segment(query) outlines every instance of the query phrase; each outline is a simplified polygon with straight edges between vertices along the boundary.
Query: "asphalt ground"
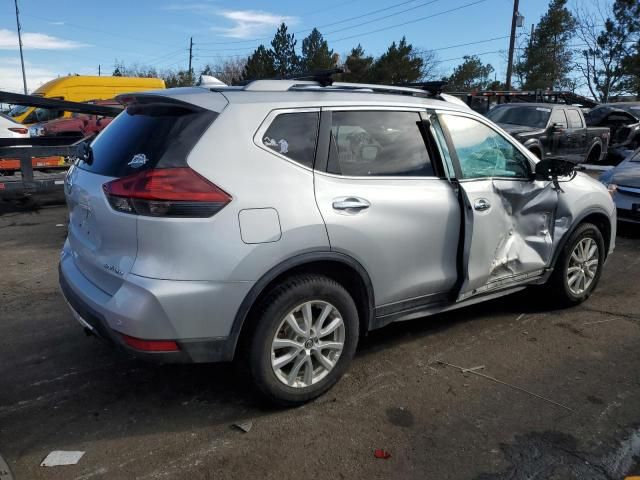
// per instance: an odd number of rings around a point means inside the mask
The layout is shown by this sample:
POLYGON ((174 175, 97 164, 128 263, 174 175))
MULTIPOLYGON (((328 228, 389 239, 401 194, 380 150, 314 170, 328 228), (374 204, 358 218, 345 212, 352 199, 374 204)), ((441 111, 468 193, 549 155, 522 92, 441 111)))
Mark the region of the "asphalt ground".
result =
POLYGON ((97 339, 87 337, 67 309, 57 287, 57 258, 66 234, 66 212, 64 206, 5 208, 0 213, 0 452, 18 479, 258 479, 379 479, 621 479, 640 470, 640 229, 621 228, 615 253, 609 259, 598 289, 585 304, 568 310, 550 310, 536 289, 446 314, 392 325, 364 337, 349 373, 325 396, 301 408, 285 410, 266 407, 231 365, 156 366, 125 358, 97 339), (78 450, 86 452, 75 466, 40 467, 43 458, 52 450, 78 450), (247 434, 232 425, 252 421, 252 429, 247 434), (383 460, 374 456, 375 449, 385 449, 391 456, 383 460))

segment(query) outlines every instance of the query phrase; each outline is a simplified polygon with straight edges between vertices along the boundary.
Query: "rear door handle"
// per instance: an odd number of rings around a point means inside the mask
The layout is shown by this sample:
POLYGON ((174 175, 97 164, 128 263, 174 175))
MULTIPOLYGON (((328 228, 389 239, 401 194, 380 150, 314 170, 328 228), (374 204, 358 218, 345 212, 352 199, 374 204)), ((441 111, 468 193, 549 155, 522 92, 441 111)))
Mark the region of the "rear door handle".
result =
POLYGON ((350 211, 355 212, 366 209, 370 207, 370 203, 366 200, 361 198, 355 197, 349 196, 351 197, 340 197, 334 199, 332 205, 333 209, 338 210, 350 211))
POLYGON ((474 209, 478 211, 485 211, 492 207, 491 206, 489 202, 485 199, 482 198, 480 199, 475 200, 474 205, 474 209))

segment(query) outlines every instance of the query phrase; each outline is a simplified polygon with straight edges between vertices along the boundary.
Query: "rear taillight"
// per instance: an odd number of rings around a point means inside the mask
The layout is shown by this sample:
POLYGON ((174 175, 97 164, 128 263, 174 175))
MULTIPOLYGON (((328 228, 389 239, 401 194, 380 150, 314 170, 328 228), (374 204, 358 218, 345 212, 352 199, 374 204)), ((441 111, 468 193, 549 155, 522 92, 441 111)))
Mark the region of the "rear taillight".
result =
POLYGON ((148 170, 103 184, 103 189, 111 205, 115 210, 126 213, 160 217, 210 217, 219 211, 231 201, 231 196, 188 167, 148 170))
POLYGON ((23 127, 11 127, 7 130, 20 134, 26 134, 28 133, 28 129, 23 127))

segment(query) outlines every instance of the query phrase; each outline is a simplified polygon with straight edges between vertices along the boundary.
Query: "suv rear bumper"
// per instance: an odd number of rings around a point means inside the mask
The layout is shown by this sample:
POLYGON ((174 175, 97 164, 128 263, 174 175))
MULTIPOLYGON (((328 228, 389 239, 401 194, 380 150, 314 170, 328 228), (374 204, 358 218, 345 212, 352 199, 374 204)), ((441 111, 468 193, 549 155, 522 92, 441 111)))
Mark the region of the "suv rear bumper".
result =
POLYGON ((64 297, 76 319, 93 333, 119 349, 125 350, 137 357, 162 363, 221 362, 233 360, 235 340, 231 335, 231 329, 239 306, 253 284, 252 282, 236 282, 230 283, 174 281, 150 279, 129 274, 117 292, 112 297, 101 290, 88 280, 76 266, 71 255, 64 252, 59 263, 59 284, 64 297), (181 350, 175 352, 148 352, 136 350, 125 343, 121 334, 147 340, 174 340, 181 350))

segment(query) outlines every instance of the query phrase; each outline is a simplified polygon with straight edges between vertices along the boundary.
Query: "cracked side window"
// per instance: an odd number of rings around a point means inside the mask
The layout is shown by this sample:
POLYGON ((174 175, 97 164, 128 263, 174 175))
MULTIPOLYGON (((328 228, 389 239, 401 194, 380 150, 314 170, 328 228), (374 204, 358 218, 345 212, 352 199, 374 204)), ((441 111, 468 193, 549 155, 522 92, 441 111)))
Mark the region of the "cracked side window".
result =
POLYGON ((450 115, 443 115, 442 118, 448 129, 459 160, 463 178, 485 178, 496 177, 519 178, 529 178, 531 173, 529 163, 525 156, 510 142, 497 132, 477 120, 466 117, 450 115))

